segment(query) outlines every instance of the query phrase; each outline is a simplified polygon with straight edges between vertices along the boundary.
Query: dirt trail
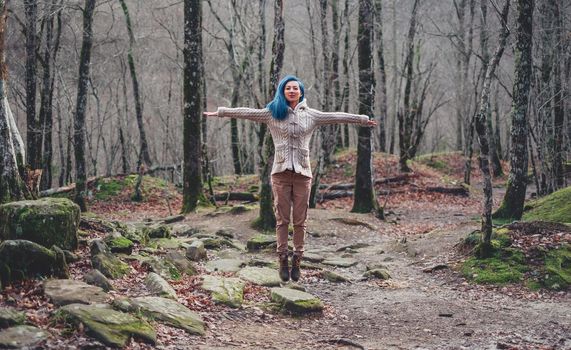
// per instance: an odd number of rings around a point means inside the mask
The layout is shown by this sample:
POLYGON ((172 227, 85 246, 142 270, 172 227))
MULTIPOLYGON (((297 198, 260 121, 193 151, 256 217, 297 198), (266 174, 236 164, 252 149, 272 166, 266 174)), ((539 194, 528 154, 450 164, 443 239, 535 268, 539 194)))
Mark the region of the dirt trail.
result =
MULTIPOLYGON (((312 276, 311 272, 305 271, 300 284, 309 292, 319 296, 326 304, 324 315, 298 319, 286 316, 267 314, 255 306, 246 304, 242 310, 222 311, 211 319, 208 339, 197 339, 195 345, 200 349, 254 348, 267 349, 470 349, 560 349, 571 348, 571 300, 568 293, 553 294, 538 300, 524 300, 499 289, 468 285, 452 268, 425 274, 422 270, 440 263, 450 264, 458 258, 453 245, 478 226, 471 218, 478 215, 444 205, 435 210, 402 209, 398 212, 399 224, 379 221, 372 216, 349 213, 345 210, 310 209, 308 227, 313 234, 307 237, 307 250, 317 251, 326 256, 337 256, 347 254, 360 262, 357 266, 337 271, 352 278, 354 283, 335 284, 312 276), (386 282, 358 281, 367 265, 382 264, 388 267, 393 279, 386 282), (406 225, 429 225, 437 228, 426 234, 406 235, 406 225), (335 252, 338 248, 361 242, 370 245, 350 253, 335 252), (332 218, 354 219, 370 225, 346 225, 332 218)), ((255 233, 249 226, 256 213, 252 212, 238 215, 225 214, 215 217, 196 215, 188 218, 192 225, 208 229, 229 228, 238 234, 238 238, 244 241, 255 233)), ((272 254, 266 253, 264 257, 273 258, 272 254)))

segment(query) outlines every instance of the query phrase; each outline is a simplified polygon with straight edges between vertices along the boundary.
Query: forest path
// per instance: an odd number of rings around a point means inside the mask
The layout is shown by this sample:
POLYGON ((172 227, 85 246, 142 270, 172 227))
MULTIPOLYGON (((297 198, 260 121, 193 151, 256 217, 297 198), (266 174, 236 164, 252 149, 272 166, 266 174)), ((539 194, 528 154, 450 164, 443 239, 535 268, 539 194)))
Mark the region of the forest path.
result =
MULTIPOLYGON (((571 348, 571 300, 568 293, 545 295, 537 293, 530 299, 526 291, 470 285, 466 282, 455 269, 457 261, 462 258, 456 253, 455 245, 468 234, 478 227, 477 214, 472 207, 438 204, 429 208, 422 206, 400 207, 384 223, 370 215, 354 214, 342 209, 312 209, 309 213, 306 251, 318 251, 324 257, 346 255, 360 262, 355 266, 335 271, 351 278, 353 282, 339 284, 327 282, 308 270, 303 270, 299 284, 325 302, 326 308, 323 315, 300 318, 265 313, 256 306, 245 304, 244 309, 224 311, 211 319, 206 339, 198 339, 194 346, 200 349, 254 348, 267 349, 464 349, 498 348, 513 349, 560 349, 571 348), (387 267, 392 277, 389 281, 360 280, 367 266, 381 264, 387 267), (366 243, 367 247, 341 252, 336 250, 357 243, 366 243), (449 267, 428 274, 422 270, 443 264, 449 267)), ((256 232, 249 226, 256 215, 255 211, 237 215, 225 214, 214 217, 196 214, 187 217, 193 226, 214 230, 222 228, 231 229, 243 243, 256 232)), ((268 252, 248 255, 274 260, 274 254, 268 252)))

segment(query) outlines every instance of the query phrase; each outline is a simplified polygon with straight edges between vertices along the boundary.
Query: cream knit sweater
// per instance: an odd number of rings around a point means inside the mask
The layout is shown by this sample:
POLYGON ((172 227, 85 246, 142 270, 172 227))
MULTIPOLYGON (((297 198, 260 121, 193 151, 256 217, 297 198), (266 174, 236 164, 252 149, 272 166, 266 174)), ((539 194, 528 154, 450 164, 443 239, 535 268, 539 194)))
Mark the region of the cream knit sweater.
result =
POLYGON ((323 112, 309 108, 304 99, 294 109, 288 108, 288 116, 282 121, 274 119, 268 109, 234 108, 218 107, 218 117, 225 117, 246 119, 267 124, 273 139, 275 150, 275 156, 271 174, 279 173, 289 169, 308 177, 312 177, 309 154, 309 148, 310 140, 314 130, 321 125, 342 123, 367 124, 369 117, 365 115, 359 115, 336 112, 323 112))

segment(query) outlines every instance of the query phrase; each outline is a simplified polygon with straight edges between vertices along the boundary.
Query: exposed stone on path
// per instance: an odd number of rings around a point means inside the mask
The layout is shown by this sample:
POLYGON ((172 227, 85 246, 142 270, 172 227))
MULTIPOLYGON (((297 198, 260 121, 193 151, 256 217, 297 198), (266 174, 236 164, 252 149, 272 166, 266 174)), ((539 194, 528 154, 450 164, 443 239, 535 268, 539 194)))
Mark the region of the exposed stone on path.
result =
POLYGON ((26 319, 26 315, 25 312, 16 309, 11 307, 4 307, 0 306, 0 329, 9 327, 17 325, 21 325, 25 323, 26 319))
POLYGON ((178 280, 182 277, 181 273, 176 266, 172 263, 164 259, 156 257, 152 257, 145 260, 142 265, 148 268, 153 272, 157 273, 162 277, 167 280, 178 280))
POLYGON ((212 293, 213 302, 220 304, 224 304, 236 308, 241 307, 243 300, 243 294, 245 283, 238 278, 229 278, 205 275, 203 278, 202 288, 212 293))
POLYGON ((376 268, 371 270, 366 271, 363 275, 364 278, 368 279, 377 278, 375 279, 387 280, 391 278, 390 274, 389 273, 386 269, 380 268, 376 268))
POLYGON ((235 238, 235 234, 232 232, 226 229, 220 229, 214 234, 217 236, 223 237, 227 239, 233 239, 235 238))
POLYGON ((204 244, 201 240, 196 240, 189 245, 186 250, 186 257, 191 260, 194 261, 206 260, 207 258, 207 253, 204 244))
POLYGON ((205 267, 208 272, 238 272, 245 264, 243 260, 237 259, 219 259, 217 260, 212 260, 206 263, 205 267))
POLYGON ((2 330, 0 333, 0 349, 35 349, 38 344, 47 339, 48 333, 41 329, 33 326, 21 325, 2 330))
POLYGON ((271 288, 271 300, 281 305, 282 310, 290 312, 297 315, 301 315, 311 313, 323 311, 323 303, 319 298, 309 293, 288 288, 271 288))
POLYGON ((108 252, 103 252, 92 256, 91 260, 93 268, 98 270, 107 277, 113 279, 121 278, 121 277, 129 272, 130 266, 123 262, 113 254, 108 252))
POLYGON ((326 259, 322 255, 316 254, 318 253, 305 252, 303 255, 303 260, 306 260, 313 263, 319 263, 326 259))
POLYGON ((172 326, 183 329, 190 334, 202 335, 205 333, 203 320, 198 314, 192 311, 185 306, 173 300, 159 297, 139 297, 137 298, 120 300, 113 303, 123 311, 134 312, 138 312, 151 318, 172 326))
POLYGON ((159 225, 155 225, 143 228, 143 232, 150 238, 170 238, 171 236, 171 230, 169 226, 162 224, 157 224, 159 225))
POLYGON ((281 280, 279 276, 278 271, 274 269, 263 267, 246 267, 239 271, 238 276, 244 280, 260 285, 269 287, 278 286, 281 284, 281 280))
POLYGON ((154 238, 149 240, 147 244, 148 247, 152 248, 175 249, 181 248, 185 248, 185 245, 190 244, 195 238, 181 237, 176 238, 154 238))
POLYGON ((62 249, 71 250, 77 249, 78 245, 78 232, 80 217, 80 207, 69 199, 61 198, 43 198, 36 200, 32 200, 18 201, 0 205, 0 222, 5 223, 0 226, 0 240, 28 240, 49 248, 55 245, 62 249))
POLYGON ((145 284, 148 290, 153 294, 159 296, 176 300, 177 296, 176 292, 172 286, 163 278, 159 275, 151 271, 147 276, 145 280, 145 284))
POLYGON ((105 303, 109 296, 99 287, 90 285, 80 281, 69 279, 51 279, 45 281, 43 284, 44 293, 51 299, 54 304, 59 305, 65 305, 75 303, 87 304, 98 303, 105 303))
POLYGON ((329 258, 323 261, 322 260, 322 264, 339 267, 346 268, 356 265, 358 261, 352 258, 343 258, 337 257, 335 258, 329 258))
POLYGON ((172 249, 173 250, 168 250, 164 257, 165 260, 171 263, 182 273, 192 276, 197 274, 196 268, 194 266, 188 258, 180 252, 176 250, 172 249))
POLYGON ((339 283, 350 282, 350 279, 347 277, 337 273, 333 271, 327 271, 323 272, 323 277, 330 282, 335 283, 339 283))
POLYGON ((246 246, 248 251, 256 251, 264 249, 275 249, 277 245, 277 240, 275 235, 262 234, 257 234, 248 240, 246 246))
POLYGON ((337 249, 337 252, 340 252, 348 250, 355 250, 363 248, 369 247, 370 245, 366 243, 357 243, 353 244, 341 247, 337 249))
POLYGON ((112 285, 105 275, 103 275, 100 271, 96 269, 92 269, 92 270, 85 274, 83 278, 84 282, 88 284, 102 288, 103 290, 107 292, 114 289, 112 285))
POLYGON ((156 342, 156 333, 150 324, 131 315, 111 309, 109 305, 102 304, 94 305, 71 304, 65 306, 60 309, 64 315, 69 317, 77 323, 81 322, 86 328, 88 333, 108 346, 117 347, 122 347, 126 346, 132 336, 133 337, 154 345, 156 342))

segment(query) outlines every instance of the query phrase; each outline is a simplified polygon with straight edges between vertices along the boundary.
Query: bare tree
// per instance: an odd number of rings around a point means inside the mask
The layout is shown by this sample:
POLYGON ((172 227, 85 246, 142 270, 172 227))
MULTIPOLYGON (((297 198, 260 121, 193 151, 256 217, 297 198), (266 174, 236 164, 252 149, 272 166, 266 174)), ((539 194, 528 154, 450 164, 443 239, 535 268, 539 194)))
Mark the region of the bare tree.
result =
POLYGON ((184 110, 183 147, 184 151, 183 200, 182 213, 188 213, 196 209, 200 200, 204 200, 201 169, 202 162, 201 157, 201 128, 203 89, 202 85, 204 81, 202 77, 203 71, 202 66, 203 62, 202 53, 202 9, 200 0, 184 0, 184 47, 183 51, 184 61, 184 110))
POLYGON ((7 84, 8 72, 5 60, 5 48, 6 16, 7 10, 5 0, 0 0, 0 203, 4 203, 24 198, 25 191, 25 187, 20 175, 19 166, 21 170, 25 159, 24 154, 23 143, 20 136, 14 121, 7 96, 7 84))
POLYGON ((87 93, 90 70, 91 52, 93 41, 93 32, 92 28, 94 11, 96 0, 85 0, 85 5, 83 9, 83 38, 80 59, 78 84, 76 110, 74 121, 74 147, 76 175, 76 184, 74 201, 79 205, 82 212, 87 211, 86 195, 87 189, 87 179, 85 155, 85 124, 87 101, 87 93))
MULTIPOLYGON (((373 27, 373 5, 372 0, 359 0, 358 48, 359 76, 359 113, 370 116, 373 116, 374 86, 374 75, 372 63, 373 52, 372 49, 373 27)), ((371 128, 365 127, 359 127, 358 136, 357 162, 355 180, 355 189, 353 206, 351 211, 361 213, 374 213, 379 219, 384 219, 383 209, 379 206, 374 189, 372 167, 372 149, 371 128)))
POLYGON ((513 88, 513 100, 511 116, 512 121, 511 132, 511 144, 510 167, 507 189, 500 208, 494 213, 493 218, 507 218, 520 219, 522 215, 527 186, 528 150, 527 151, 528 127, 527 116, 532 64, 532 28, 534 5, 534 0, 517 0, 517 19, 515 51, 515 76, 513 88))
POLYGON ((386 85, 387 83, 385 66, 383 37, 382 2, 381 0, 375 0, 374 6, 375 10, 374 12, 375 24, 375 41, 377 52, 377 67, 379 72, 380 82, 380 109, 378 114, 379 126, 379 150, 382 152, 386 152, 386 121, 388 109, 387 104, 387 89, 386 85))
POLYGON ((37 74, 37 31, 36 27, 37 17, 37 0, 25 0, 24 5, 26 21, 25 29, 26 39, 26 104, 27 126, 27 146, 28 164, 31 169, 41 169, 41 131, 36 110, 37 74))

